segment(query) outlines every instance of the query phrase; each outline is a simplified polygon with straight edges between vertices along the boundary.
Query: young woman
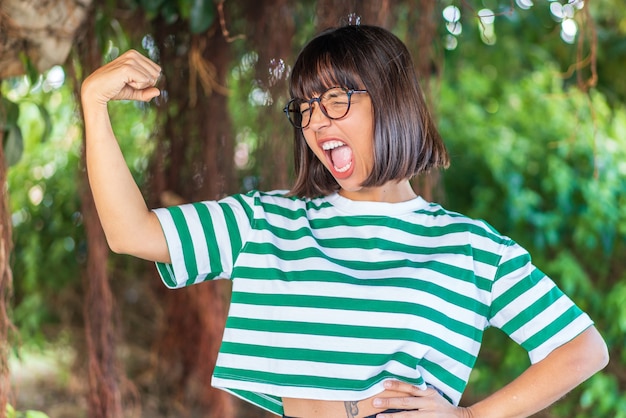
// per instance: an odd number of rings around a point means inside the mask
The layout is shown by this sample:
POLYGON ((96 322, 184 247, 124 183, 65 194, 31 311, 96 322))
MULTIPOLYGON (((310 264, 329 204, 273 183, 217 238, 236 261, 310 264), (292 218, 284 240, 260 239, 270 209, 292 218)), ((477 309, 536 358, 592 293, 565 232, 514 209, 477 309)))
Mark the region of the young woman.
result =
POLYGON ((251 192, 213 201, 149 210, 124 161, 112 131, 106 102, 121 99, 148 101, 160 94, 155 86, 161 67, 132 50, 94 72, 83 84, 82 97, 87 137, 87 171, 101 221, 112 250, 155 261, 166 286, 176 288, 219 277, 232 279, 232 301, 212 384, 268 410, 289 417, 525 417, 545 408, 607 364, 607 347, 589 318, 540 271, 534 267, 526 250, 481 221, 473 220, 416 196, 408 180, 416 175, 448 164, 448 155, 426 107, 408 51, 401 41, 384 29, 368 26, 346 26, 321 33, 302 50, 292 70, 290 86, 291 100, 284 109, 295 130, 296 183, 291 191, 251 192), (531 364, 523 374, 479 403, 464 408, 457 407, 479 351, 484 330, 490 326, 500 328, 529 352, 531 364))

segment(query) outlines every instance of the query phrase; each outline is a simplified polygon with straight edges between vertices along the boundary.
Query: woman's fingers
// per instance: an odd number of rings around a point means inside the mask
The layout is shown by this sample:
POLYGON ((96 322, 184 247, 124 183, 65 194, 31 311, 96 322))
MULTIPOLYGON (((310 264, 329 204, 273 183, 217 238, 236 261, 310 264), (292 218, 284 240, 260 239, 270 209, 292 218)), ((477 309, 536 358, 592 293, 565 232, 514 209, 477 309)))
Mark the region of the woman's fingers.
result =
POLYGON ((120 65, 124 67, 129 77, 130 78, 126 81, 134 88, 142 89, 154 86, 158 80, 161 74, 161 68, 155 63, 134 50, 129 50, 118 58, 120 65))
POLYGON ((391 409, 406 410, 406 412, 379 414, 378 417, 391 418, 428 417, 456 417, 458 410, 455 406, 451 405, 437 390, 432 388, 420 389, 419 387, 406 383, 393 380, 384 382, 386 389, 406 394, 404 396, 375 398, 373 401, 373 406, 382 410, 391 409))
POLYGON ((83 101, 92 101, 103 104, 111 100, 132 100, 149 101, 161 93, 155 86, 161 74, 161 67, 136 51, 132 50, 126 52, 119 57, 95 71, 87 78, 83 84, 82 97, 83 101))
POLYGON ((424 408, 427 401, 423 396, 428 396, 427 391, 418 389, 418 391, 423 392, 417 395, 409 395, 400 397, 376 398, 373 400, 373 404, 376 408, 387 409, 398 409, 407 410, 424 408))
POLYGON ((111 74, 112 87, 110 91, 113 95, 109 98, 110 100, 119 99, 141 100, 146 101, 151 99, 159 94, 158 89, 154 88, 161 74, 161 69, 158 65, 136 51, 130 50, 123 54, 111 63, 112 65, 110 69, 105 75, 111 74))
POLYGON ((414 385, 396 380, 388 380, 384 382, 384 387, 389 390, 407 393, 407 394, 412 396, 416 396, 425 391, 414 385))

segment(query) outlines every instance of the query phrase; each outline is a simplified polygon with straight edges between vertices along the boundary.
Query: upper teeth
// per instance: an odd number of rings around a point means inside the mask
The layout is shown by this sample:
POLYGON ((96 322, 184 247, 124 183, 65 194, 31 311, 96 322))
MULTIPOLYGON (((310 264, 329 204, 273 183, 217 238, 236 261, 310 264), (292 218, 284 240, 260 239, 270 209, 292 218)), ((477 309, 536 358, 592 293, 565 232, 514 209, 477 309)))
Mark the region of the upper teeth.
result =
POLYGON ((342 141, 334 140, 331 141, 326 142, 322 145, 322 149, 326 151, 346 145, 342 141))

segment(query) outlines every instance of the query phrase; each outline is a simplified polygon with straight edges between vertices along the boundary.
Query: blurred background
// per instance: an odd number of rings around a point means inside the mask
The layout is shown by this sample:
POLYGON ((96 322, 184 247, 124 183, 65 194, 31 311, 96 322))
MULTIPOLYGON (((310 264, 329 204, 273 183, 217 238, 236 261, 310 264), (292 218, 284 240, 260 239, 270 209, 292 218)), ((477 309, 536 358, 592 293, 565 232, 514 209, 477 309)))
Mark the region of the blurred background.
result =
MULTIPOLYGON (((114 127, 133 173, 152 208, 255 189, 288 188, 292 179, 292 130, 281 110, 288 98, 286 84, 296 53, 318 30, 337 25, 377 24, 394 31, 411 49, 425 91, 452 158, 450 169, 413 180, 420 195, 475 218, 482 218, 529 249, 537 264, 595 320, 611 351, 610 365, 538 417, 626 417, 626 44, 626 11, 622 0, 444 0, 299 0, 3 0, 0 4, 0 220, 0 412, 7 403, 10 417, 259 417, 270 416, 210 387, 210 377, 220 340, 230 291, 226 279, 174 291, 166 290, 151 263, 109 252, 90 196, 83 163, 83 131, 79 94, 81 81, 95 69, 133 47, 163 66, 162 96, 148 104, 117 102, 109 105, 114 127)), ((528 366, 527 354, 499 331, 489 329, 462 403, 467 405, 501 387, 528 366)))

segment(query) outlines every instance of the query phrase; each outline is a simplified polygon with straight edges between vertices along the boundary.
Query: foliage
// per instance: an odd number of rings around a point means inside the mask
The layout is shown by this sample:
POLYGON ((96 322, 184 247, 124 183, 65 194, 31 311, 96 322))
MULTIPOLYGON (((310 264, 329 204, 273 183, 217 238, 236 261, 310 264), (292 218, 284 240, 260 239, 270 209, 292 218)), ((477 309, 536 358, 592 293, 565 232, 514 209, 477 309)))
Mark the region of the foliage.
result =
POLYGON ((15 245, 12 262, 16 304, 14 312, 14 319, 23 336, 36 336, 40 342, 43 338, 42 324, 49 323, 61 313, 54 305, 61 290, 77 281, 77 260, 85 256, 82 244, 81 217, 79 210, 79 198, 75 180, 79 161, 79 133, 75 124, 74 103, 67 89, 55 90, 41 85, 31 86, 28 80, 21 80, 22 85, 11 90, 12 99, 18 103, 20 111, 19 123, 23 132, 25 152, 21 159, 9 172, 8 178, 15 245), (42 108, 50 117, 51 132, 47 132, 47 124, 41 123, 42 108))
MULTIPOLYGON (((20 116, 20 106, 14 101, 0 95, 0 130, 4 132, 2 144, 6 160, 8 166, 16 165, 22 156, 24 149, 24 139, 22 130, 19 122, 20 116)), ((22 78, 14 78, 6 81, 7 90, 11 96, 20 97, 21 86, 28 85, 36 85, 48 89, 52 81, 46 78, 42 78, 38 73, 33 74, 32 66, 29 66, 28 75, 22 78)), ((41 140, 45 140, 49 134, 51 129, 51 123, 50 114, 45 107, 40 105, 37 101, 30 101, 37 109, 39 113, 39 122, 43 124, 43 130, 39 133, 41 140)))
MULTIPOLYGON (((13 317, 24 343, 42 344, 49 336, 46 330, 51 327, 78 325, 82 309, 80 297, 80 272, 86 259, 85 241, 80 203, 79 177, 84 176, 80 159, 82 131, 70 83, 53 87, 33 86, 25 79, 11 86, 10 97, 18 104, 20 112, 19 124, 24 134, 25 152, 21 159, 9 172, 8 179, 14 236, 14 248, 12 259, 15 298, 13 317), (42 114, 50 114, 49 126, 53 128, 48 133, 48 123, 42 123, 42 114)), ((147 156, 152 149, 149 142, 153 120, 153 114, 132 103, 116 103, 111 105, 111 113, 118 116, 115 128, 121 145, 125 150, 128 163, 138 182, 142 183, 148 162, 147 156)))
POLYGON ((243 55, 230 72, 229 84, 231 91, 229 103, 229 111, 233 118, 233 124, 236 128, 235 142, 236 146, 235 154, 240 153, 241 157, 235 159, 236 165, 242 177, 239 182, 244 192, 257 187, 259 179, 259 166, 254 159, 254 152, 259 141, 258 133, 254 128, 255 122, 259 116, 259 106, 255 104, 254 97, 264 96, 263 92, 254 82, 254 69, 259 57, 253 51, 243 55))
POLYGON ((10 166, 14 165, 21 157, 23 150, 23 139, 22 132, 18 124, 19 112, 19 106, 15 103, 3 97, 0 97, 0 130, 3 131, 3 138, 2 145, 4 152, 7 165, 10 166))
POLYGON ((171 24, 180 19, 182 19, 188 22, 190 33, 197 34, 206 31, 212 24, 216 16, 216 2, 213 0, 179 0, 175 1, 165 0, 134 0, 142 9, 150 19, 160 16, 167 22, 171 24))
MULTIPOLYGON (((488 63, 462 67, 445 75, 437 99, 440 128, 451 153, 452 165, 444 176, 447 204, 450 208, 488 221, 503 233, 514 238, 534 255, 534 262, 542 269, 593 318, 615 353, 619 353, 626 342, 626 306, 623 302, 626 295, 626 264, 621 256, 626 249, 626 109, 620 108, 610 109, 603 96, 594 92, 588 96, 575 89, 564 89, 556 67, 545 61, 532 72, 513 80, 502 74, 502 70, 494 60, 488 63)), ((520 372, 528 363, 525 352, 507 341, 501 334, 489 333, 482 354, 487 360, 479 363, 473 377, 475 386, 493 389, 520 372), (507 367, 507 374, 488 373, 495 367, 507 367)), ((573 401, 560 403, 555 413, 563 417, 589 416, 590 411, 614 410, 626 401, 619 386, 625 384, 606 374, 590 380, 571 397, 573 401)), ((612 367, 625 370, 624 359, 614 358, 612 367)))
POLYGON ((23 411, 16 411, 11 405, 7 404, 7 409, 6 414, 7 418, 48 418, 48 415, 42 412, 38 411, 31 410, 23 411))

